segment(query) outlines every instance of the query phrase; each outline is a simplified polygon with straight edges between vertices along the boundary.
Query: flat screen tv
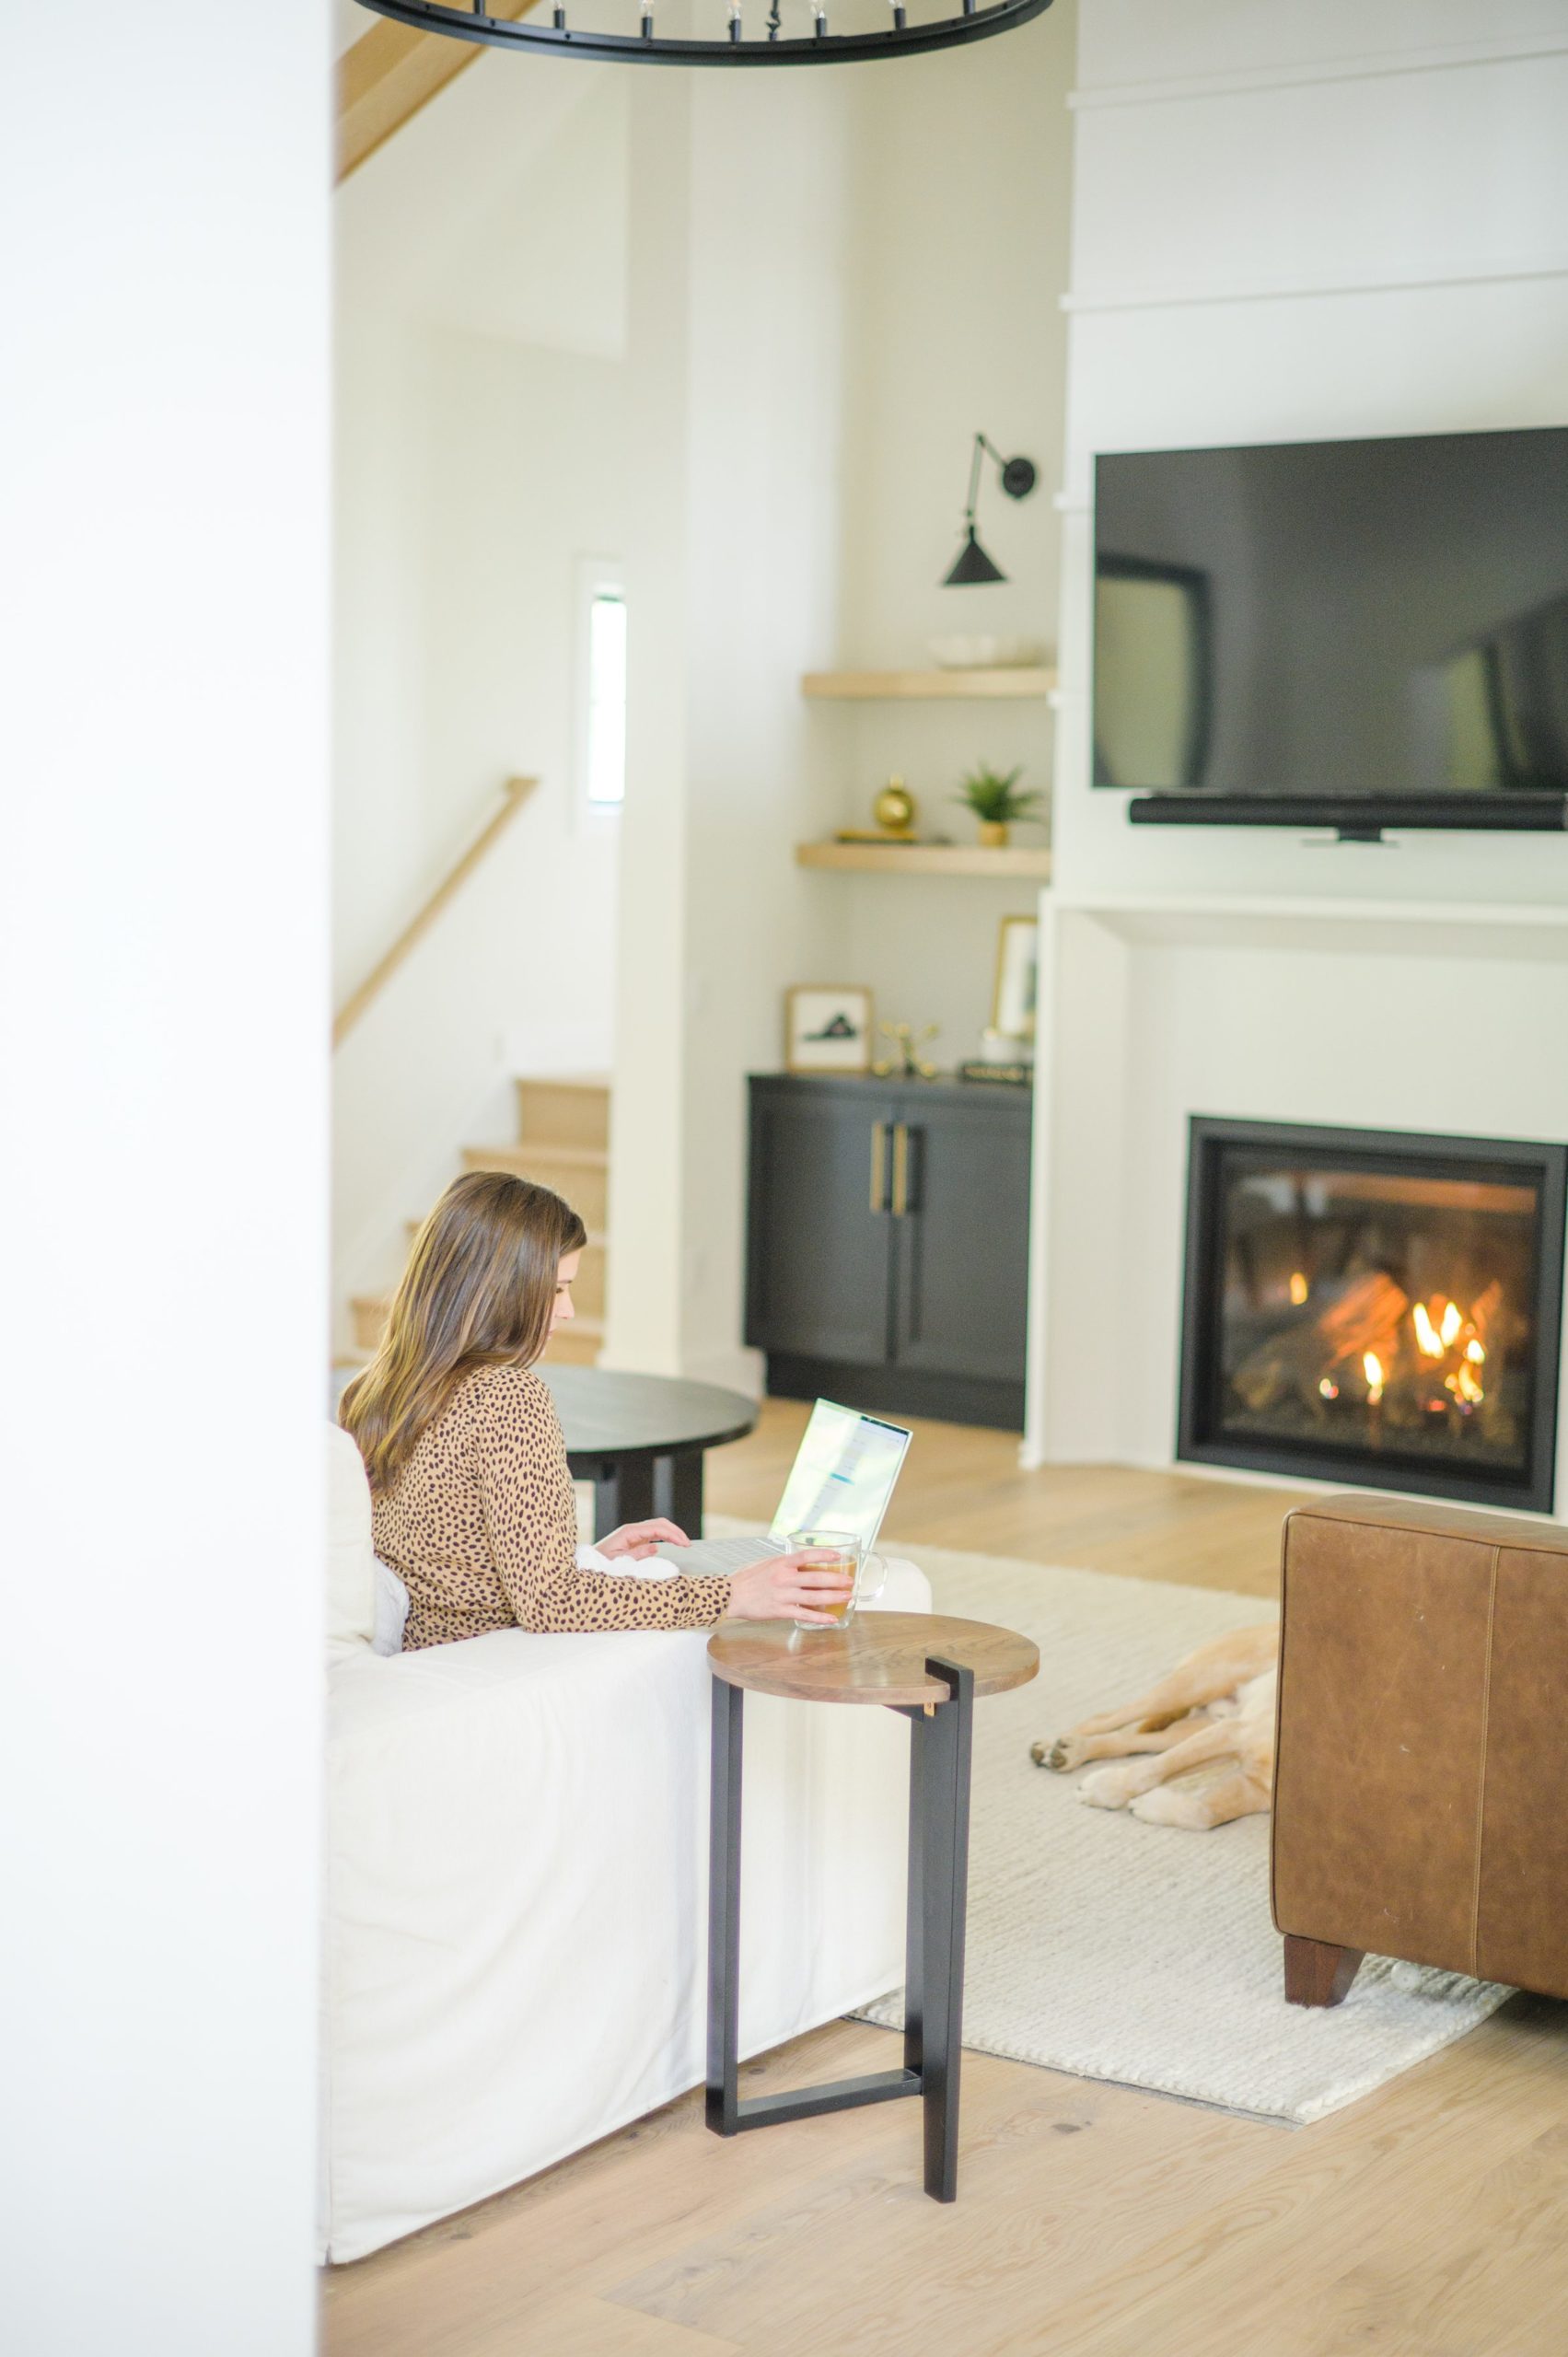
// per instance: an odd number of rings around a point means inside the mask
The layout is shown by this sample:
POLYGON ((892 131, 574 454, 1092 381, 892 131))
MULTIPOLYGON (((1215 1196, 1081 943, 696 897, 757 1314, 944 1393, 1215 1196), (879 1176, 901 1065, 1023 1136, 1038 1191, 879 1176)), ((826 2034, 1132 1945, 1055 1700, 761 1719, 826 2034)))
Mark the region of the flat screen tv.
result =
POLYGON ((1139 822, 1330 825, 1351 836, 1376 836, 1381 826, 1563 829, 1568 815, 1568 427, 1098 456, 1095 470, 1094 782, 1139 792, 1130 815, 1139 822))

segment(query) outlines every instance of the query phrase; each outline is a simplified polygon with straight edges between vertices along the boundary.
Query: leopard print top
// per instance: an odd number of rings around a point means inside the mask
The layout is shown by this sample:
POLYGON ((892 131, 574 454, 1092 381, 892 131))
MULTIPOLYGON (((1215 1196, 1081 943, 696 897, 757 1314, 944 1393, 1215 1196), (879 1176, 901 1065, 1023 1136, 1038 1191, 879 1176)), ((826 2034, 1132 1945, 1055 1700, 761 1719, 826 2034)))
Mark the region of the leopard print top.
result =
POLYGON ((403 1651, 453 1642, 516 1625, 539 1632, 691 1628, 712 1624, 728 1608, 728 1578, 679 1576, 656 1583, 575 1568, 575 1504, 562 1431, 549 1387, 537 1373, 515 1364, 477 1368, 458 1385, 443 1412, 424 1430, 394 1485, 373 1500, 374 1552, 402 1579, 411 1598, 403 1651))

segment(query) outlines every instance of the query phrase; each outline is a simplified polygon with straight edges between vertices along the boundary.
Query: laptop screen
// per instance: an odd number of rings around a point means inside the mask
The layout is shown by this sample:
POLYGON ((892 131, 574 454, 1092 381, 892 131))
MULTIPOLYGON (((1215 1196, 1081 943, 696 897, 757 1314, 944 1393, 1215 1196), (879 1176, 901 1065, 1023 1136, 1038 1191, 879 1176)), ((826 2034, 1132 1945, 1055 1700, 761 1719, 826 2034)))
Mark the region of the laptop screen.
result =
POLYGON ((827 1528, 851 1533, 868 1548, 876 1540, 912 1435, 907 1429, 819 1399, 815 1405, 769 1535, 779 1542, 798 1529, 827 1528))

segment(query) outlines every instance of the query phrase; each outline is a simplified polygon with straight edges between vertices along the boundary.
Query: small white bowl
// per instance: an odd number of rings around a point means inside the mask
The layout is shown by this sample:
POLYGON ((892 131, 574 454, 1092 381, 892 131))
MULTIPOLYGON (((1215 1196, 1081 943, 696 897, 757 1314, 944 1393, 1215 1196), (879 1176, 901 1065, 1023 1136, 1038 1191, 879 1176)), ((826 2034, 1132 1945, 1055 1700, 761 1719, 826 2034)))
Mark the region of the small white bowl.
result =
POLYGON ((1046 662, 1046 649, 1042 642, 1030 638, 973 635, 935 637, 928 642, 929 650, 939 668, 951 669, 1037 667, 1046 662))

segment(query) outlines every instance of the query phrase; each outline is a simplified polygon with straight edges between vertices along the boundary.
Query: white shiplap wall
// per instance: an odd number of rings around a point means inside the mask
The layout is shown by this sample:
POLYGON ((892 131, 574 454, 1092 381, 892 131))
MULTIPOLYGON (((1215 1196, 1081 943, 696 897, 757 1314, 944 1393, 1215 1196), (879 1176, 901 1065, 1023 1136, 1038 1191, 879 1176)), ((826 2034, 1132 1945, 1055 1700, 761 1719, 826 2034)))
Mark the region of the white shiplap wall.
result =
POLYGON ((1092 456, 1103 450, 1387 435, 1568 423, 1568 0, 1082 0, 1074 174, 1053 892, 1048 896, 1028 1451, 1035 1457, 1170 1462, 1174 1438, 1187 1119, 1191 1112, 1549 1137, 1568 1135, 1568 838, 1412 835, 1385 847, 1325 844, 1264 830, 1131 830, 1121 795, 1090 788, 1088 705, 1092 456), (1431 913, 1444 906, 1496 912, 1481 926, 1431 913), (1511 921, 1532 905, 1545 917, 1518 932, 1511 921))
POLYGON ((1156 0, 1085 0, 1076 112, 1056 835, 1058 886, 1068 895, 1125 889, 1225 889, 1446 899, 1475 890, 1501 900, 1568 895, 1568 841, 1409 838, 1400 850, 1305 848, 1295 837, 1248 831, 1130 833, 1120 795, 1088 788, 1088 502, 1096 451, 1491 428, 1568 420, 1568 0, 1439 0, 1439 5, 1304 6, 1297 0, 1208 0, 1175 10, 1156 0))

